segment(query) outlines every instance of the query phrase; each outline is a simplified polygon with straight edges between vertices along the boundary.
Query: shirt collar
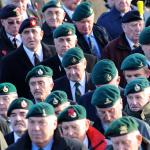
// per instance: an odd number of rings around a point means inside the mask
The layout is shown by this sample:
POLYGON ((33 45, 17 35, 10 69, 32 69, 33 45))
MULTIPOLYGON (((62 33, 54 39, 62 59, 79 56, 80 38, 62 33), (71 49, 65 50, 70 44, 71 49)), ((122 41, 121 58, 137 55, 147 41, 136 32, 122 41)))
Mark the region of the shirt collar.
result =
POLYGON ((87 135, 86 135, 83 141, 84 146, 87 148, 88 148, 89 144, 87 135))
POLYGON ((74 11, 73 11, 69 9, 64 5, 62 6, 63 8, 69 16, 71 18, 72 18, 74 11))
POLYGON ((15 39, 21 42, 22 41, 20 35, 21 34, 17 34, 15 37, 13 36, 8 33, 6 33, 7 36, 11 41, 15 38, 17 38, 15 39))
POLYGON ((60 61, 61 62, 62 62, 63 56, 62 58, 59 54, 58 57, 60 61))
POLYGON ((14 139, 15 143, 17 142, 20 137, 14 132, 13 131, 14 135, 14 139))
POLYGON ((125 35, 131 49, 135 49, 134 45, 136 45, 132 42, 134 41, 132 41, 125 35))

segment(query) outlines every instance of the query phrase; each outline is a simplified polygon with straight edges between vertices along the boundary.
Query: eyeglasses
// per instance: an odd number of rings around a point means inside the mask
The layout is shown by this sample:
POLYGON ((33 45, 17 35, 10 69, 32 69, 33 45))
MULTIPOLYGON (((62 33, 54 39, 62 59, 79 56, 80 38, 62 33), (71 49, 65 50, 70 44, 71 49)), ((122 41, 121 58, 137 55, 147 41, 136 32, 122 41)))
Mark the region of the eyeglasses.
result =
POLYGON ((7 21, 8 25, 21 24, 21 21, 19 20, 15 20, 17 21, 11 20, 13 21, 7 21))

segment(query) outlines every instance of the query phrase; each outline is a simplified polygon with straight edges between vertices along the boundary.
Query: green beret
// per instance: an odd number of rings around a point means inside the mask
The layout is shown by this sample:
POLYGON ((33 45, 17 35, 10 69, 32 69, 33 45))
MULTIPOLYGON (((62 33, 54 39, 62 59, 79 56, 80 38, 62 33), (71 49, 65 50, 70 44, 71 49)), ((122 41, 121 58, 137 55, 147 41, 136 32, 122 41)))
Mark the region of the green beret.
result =
POLYGON ((69 67, 67 66, 75 65, 81 62, 81 61, 84 57, 85 59, 83 51, 81 51, 83 50, 77 47, 69 49, 68 49, 67 53, 66 51, 65 53, 62 60, 62 66, 65 68, 69 67))
POLYGON ((2 83, 0 85, 0 95, 7 95, 11 93, 17 93, 17 89, 16 88, 13 84, 6 82, 2 83))
POLYGON ((119 100, 121 96, 120 95, 120 91, 118 87, 114 85, 111 85, 107 84, 100 87, 97 87, 93 94, 91 104, 100 108, 108 108, 114 106, 115 103, 119 100))
POLYGON ((125 90, 124 92, 126 96, 131 93, 137 93, 143 91, 144 91, 145 88, 150 87, 150 84, 147 78, 141 77, 139 77, 131 81, 126 85, 125 90))
POLYGON ((145 45, 150 44, 150 40, 149 42, 150 36, 150 27, 145 27, 144 29, 140 34, 139 39, 139 43, 143 45, 145 45))
POLYGON ((63 23, 63 24, 59 26, 54 30, 53 37, 56 38, 65 36, 76 35, 76 30, 74 25, 70 23, 63 23))
POLYGON ((122 71, 127 70, 137 70, 142 68, 146 66, 147 66, 147 64, 146 57, 143 55, 139 53, 134 53, 136 54, 132 54, 126 57, 123 61, 121 65, 121 70, 124 70, 122 71))
POLYGON ((51 94, 49 94, 47 98, 46 97, 45 102, 49 103, 50 104, 54 106, 52 107, 57 107, 57 106, 66 102, 68 102, 68 100, 66 92, 58 90, 51 92, 51 94))
POLYGON ((85 18, 87 18, 93 14, 94 14, 94 11, 90 2, 83 2, 77 6, 72 17, 73 20, 76 21, 80 21, 85 18))
POLYGON ((42 12, 44 12, 49 8, 62 8, 62 6, 60 2, 60 1, 55 0, 51 0, 45 4, 42 9, 42 12))
POLYGON ((10 116, 12 111, 16 109, 24 109, 28 110, 32 107, 33 103, 32 101, 23 97, 19 97, 21 98, 18 98, 14 100, 13 100, 8 109, 7 114, 8 118, 10 116))
POLYGON ((98 85, 106 84, 110 82, 111 81, 113 80, 117 73, 117 69, 113 61, 112 61, 108 59, 104 59, 102 60, 101 60, 94 65, 94 67, 92 71, 91 77, 93 84, 98 85))
POLYGON ((68 122, 78 120, 87 118, 86 117, 86 111, 84 107, 80 105, 72 105, 66 108, 59 114, 58 118, 58 122, 60 123, 64 122, 68 122))
POLYGON ((49 67, 43 65, 40 65, 36 66, 30 70, 26 76, 26 79, 25 79, 27 83, 30 79, 30 78, 35 77, 52 77, 53 73, 52 69, 49 67))
POLYGON ((106 137, 116 137, 125 135, 134 131, 137 131, 138 129, 138 124, 134 118, 129 116, 126 116, 122 117, 112 122, 106 131, 105 134, 106 137))
POLYGON ((29 111, 26 117, 26 118, 35 117, 47 117, 45 116, 55 115, 54 107, 51 105, 47 103, 43 102, 39 102, 39 103, 33 105, 29 111))

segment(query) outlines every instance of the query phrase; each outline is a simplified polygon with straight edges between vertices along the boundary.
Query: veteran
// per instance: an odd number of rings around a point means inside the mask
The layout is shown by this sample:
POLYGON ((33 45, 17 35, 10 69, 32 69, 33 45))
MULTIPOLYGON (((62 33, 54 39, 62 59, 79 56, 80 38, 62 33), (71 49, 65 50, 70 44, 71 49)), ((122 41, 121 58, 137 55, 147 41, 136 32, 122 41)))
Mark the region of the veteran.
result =
POLYGON ((106 144, 105 137, 97 130, 90 125, 90 121, 86 118, 86 111, 84 107, 80 105, 73 105, 68 107, 61 112, 58 117, 58 122, 61 126, 62 130, 62 134, 72 139, 77 139, 81 141, 86 147, 87 149, 104 150, 105 150, 106 146, 106 144))
POLYGON ((26 115, 33 104, 32 101, 22 97, 15 99, 10 105, 7 112, 7 116, 8 116, 10 120, 10 124, 12 128, 12 132, 6 135, 5 134, 5 139, 8 145, 10 145, 17 142, 19 138, 21 138, 23 134, 24 134, 27 129, 27 122, 26 115))
POLYGON ((29 150, 33 149, 35 150, 39 149, 50 150, 52 149, 57 150, 82 150, 86 150, 80 142, 75 140, 72 140, 68 138, 60 136, 57 132, 56 134, 57 122, 57 118, 55 114, 53 106, 47 103, 43 102, 33 105, 27 114, 26 118, 28 119, 28 129, 26 133, 21 137, 19 141, 7 148, 9 149, 6 150, 15 150, 19 149, 24 150, 29 150))

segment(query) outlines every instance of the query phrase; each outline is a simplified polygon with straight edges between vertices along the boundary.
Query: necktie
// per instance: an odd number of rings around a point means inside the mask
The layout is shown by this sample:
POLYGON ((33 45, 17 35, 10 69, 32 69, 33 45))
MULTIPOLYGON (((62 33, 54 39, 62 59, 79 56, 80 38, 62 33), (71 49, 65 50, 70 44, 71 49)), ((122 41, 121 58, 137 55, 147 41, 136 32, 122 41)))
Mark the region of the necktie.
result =
POLYGON ((93 38, 90 34, 88 37, 89 45, 92 55, 93 54, 98 58, 100 58, 100 52, 99 51, 96 47, 94 42, 94 38, 93 40, 94 36, 93 38))
POLYGON ((14 39, 12 40, 15 50, 17 47, 17 45, 16 38, 12 38, 14 39))
POLYGON ((34 64, 35 66, 39 64, 40 62, 40 61, 37 54, 35 52, 34 54, 34 64))
POLYGON ((81 83, 77 82, 74 84, 75 88, 75 98, 77 103, 78 101, 79 97, 80 99, 81 93, 79 88, 80 84, 81 83))

